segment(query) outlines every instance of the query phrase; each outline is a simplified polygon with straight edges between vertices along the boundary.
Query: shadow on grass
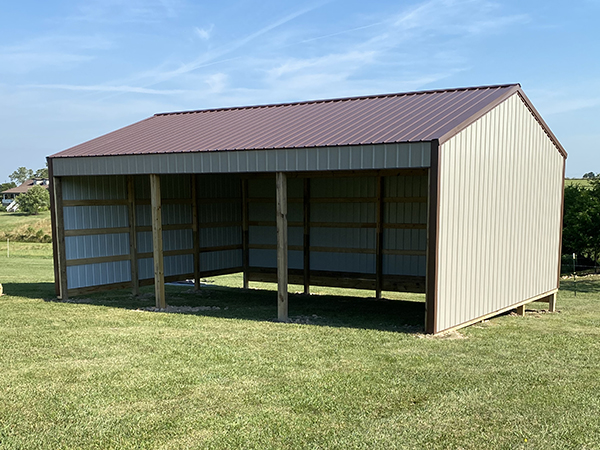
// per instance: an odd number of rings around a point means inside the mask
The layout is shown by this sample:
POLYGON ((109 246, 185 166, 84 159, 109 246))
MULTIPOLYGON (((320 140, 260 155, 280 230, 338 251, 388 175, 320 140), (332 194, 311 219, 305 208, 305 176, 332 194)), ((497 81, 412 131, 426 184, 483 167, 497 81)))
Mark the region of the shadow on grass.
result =
POLYGON ((560 283, 560 289, 565 291, 572 292, 576 291, 582 293, 600 293, 600 284, 598 281, 600 280, 600 276, 590 276, 586 277, 577 278, 576 282, 573 281, 573 278, 566 279, 562 279, 560 283))
POLYGON ((56 297, 54 289, 55 285, 51 282, 44 282, 40 283, 3 283, 3 287, 4 295, 40 299, 38 298, 53 299, 56 297))
MULTIPOLYGON (((391 331, 409 333, 422 332, 425 315, 425 303, 417 301, 395 300, 378 300, 360 297, 325 295, 315 295, 289 294, 289 316, 291 322, 320 326, 342 327, 391 331)), ((167 304, 173 306, 199 307, 200 311, 182 313, 233 319, 260 321, 275 321, 277 314, 277 295, 276 291, 252 289, 246 290, 239 288, 211 285, 203 287, 199 292, 188 286, 166 286, 167 304)), ((129 309, 136 309, 153 307, 155 303, 152 287, 142 288, 140 296, 134 297, 127 291, 115 291, 72 298, 69 302, 129 309)))

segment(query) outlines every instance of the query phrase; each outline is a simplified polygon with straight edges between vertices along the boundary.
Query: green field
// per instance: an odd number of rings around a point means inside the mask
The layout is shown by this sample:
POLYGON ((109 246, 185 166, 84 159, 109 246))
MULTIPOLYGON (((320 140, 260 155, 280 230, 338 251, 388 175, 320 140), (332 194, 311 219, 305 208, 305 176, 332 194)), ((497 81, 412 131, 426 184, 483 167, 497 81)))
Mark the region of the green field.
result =
POLYGON ((29 215, 22 213, 9 213, 0 211, 0 241, 6 242, 7 238, 13 241, 27 242, 36 241, 41 241, 50 242, 51 230, 50 211, 44 211, 36 215, 29 215))
MULTIPOLYGON (((600 277, 580 279, 576 298, 571 280, 564 281, 558 299, 558 314, 545 313, 546 304, 531 304, 524 319, 510 314, 441 337, 421 335, 423 315, 422 296, 397 296, 397 300, 377 301, 369 298, 291 295, 290 314, 296 323, 276 323, 276 292, 207 285, 198 294, 186 287, 167 286, 169 304, 196 306, 193 314, 172 314, 138 311, 142 307, 154 305, 151 288, 135 299, 125 291, 74 299, 69 303, 54 302, 51 250, 48 244, 16 244, 7 260, 5 243, 0 249, 0 280, 7 295, 0 297, 0 449, 231 449, 235 448, 408 449, 600 449, 600 277)), ((233 286, 241 284, 238 276, 210 280, 233 286)))
POLYGON ((565 179, 565 186, 576 185, 586 187, 591 187, 591 183, 590 180, 586 179, 565 179))

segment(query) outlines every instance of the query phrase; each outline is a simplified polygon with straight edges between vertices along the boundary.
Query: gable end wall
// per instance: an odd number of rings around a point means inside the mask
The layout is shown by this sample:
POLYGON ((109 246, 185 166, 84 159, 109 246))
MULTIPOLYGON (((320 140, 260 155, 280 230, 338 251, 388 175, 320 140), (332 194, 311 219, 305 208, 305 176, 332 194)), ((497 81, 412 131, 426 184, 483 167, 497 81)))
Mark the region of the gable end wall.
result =
POLYGON ((455 327, 523 302, 545 293, 556 290, 559 259, 563 167, 564 158, 519 96, 515 94, 442 145, 440 149, 440 177, 437 306, 436 332, 455 327))

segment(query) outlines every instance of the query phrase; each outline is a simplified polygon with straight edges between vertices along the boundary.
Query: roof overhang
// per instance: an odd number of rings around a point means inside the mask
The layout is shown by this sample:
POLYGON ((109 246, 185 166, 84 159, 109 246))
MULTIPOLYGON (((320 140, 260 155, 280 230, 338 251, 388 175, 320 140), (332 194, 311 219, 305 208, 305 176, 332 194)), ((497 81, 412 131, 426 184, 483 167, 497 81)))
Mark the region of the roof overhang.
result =
POLYGON ((256 150, 220 151, 108 156, 48 158, 52 164, 54 176, 133 175, 137 174, 226 173, 261 173, 282 171, 291 172, 386 169, 425 168, 430 167, 431 149, 431 142, 419 142, 349 146, 256 150))

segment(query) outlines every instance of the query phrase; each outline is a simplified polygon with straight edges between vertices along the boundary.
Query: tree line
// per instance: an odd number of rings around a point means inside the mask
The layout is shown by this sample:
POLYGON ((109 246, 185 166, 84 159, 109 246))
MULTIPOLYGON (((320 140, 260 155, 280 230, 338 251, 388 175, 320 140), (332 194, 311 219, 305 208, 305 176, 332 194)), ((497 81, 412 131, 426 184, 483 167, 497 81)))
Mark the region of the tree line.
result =
MULTIPOLYGON (((17 196, 16 201, 19 205, 19 211, 28 214, 37 214, 41 211, 49 209, 50 203, 49 193, 47 189, 36 185, 24 193, 17 196)), ((46 167, 34 171, 25 167, 18 167, 13 173, 9 175, 10 182, 0 184, 0 192, 16 187, 31 179, 38 178, 48 179, 48 169, 46 163, 46 167)), ((4 206, 0 205, 1 209, 5 210, 4 206)))
POLYGON ((596 265, 600 258, 600 176, 591 172, 584 175, 585 179, 589 180, 589 185, 573 184, 565 186, 564 195, 563 229, 562 252, 568 255, 574 253, 589 260, 591 264, 596 265))

